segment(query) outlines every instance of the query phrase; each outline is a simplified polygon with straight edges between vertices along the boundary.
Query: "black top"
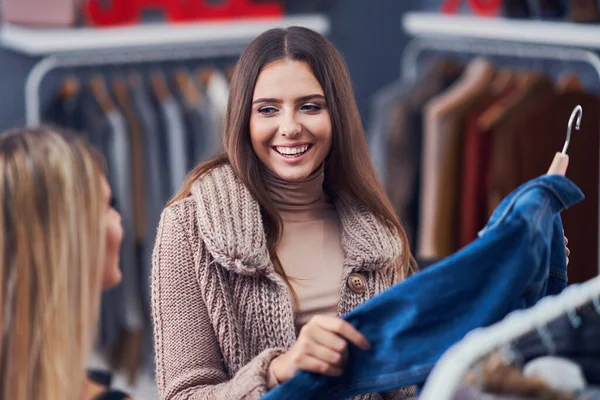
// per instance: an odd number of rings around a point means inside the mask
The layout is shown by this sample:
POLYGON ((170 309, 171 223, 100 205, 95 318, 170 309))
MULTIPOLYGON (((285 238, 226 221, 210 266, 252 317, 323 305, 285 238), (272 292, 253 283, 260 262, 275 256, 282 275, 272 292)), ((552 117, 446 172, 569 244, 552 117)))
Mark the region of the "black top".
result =
POLYGON ((109 390, 112 380, 112 374, 103 371, 93 370, 88 370, 88 378, 99 385, 107 387, 107 391, 94 398, 94 400, 123 400, 129 397, 126 393, 116 390, 109 390))

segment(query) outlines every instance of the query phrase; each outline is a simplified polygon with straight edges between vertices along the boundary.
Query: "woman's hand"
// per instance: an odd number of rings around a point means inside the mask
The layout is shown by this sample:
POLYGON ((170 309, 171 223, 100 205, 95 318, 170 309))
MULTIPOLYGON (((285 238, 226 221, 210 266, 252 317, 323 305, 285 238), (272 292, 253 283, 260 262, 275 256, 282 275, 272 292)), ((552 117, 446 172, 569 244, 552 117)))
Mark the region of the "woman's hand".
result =
POLYGON ((280 384, 292 378, 300 370, 332 376, 340 376, 343 371, 343 367, 347 358, 347 340, 364 350, 370 350, 370 345, 363 335, 347 322, 340 318, 329 316, 315 316, 301 328, 297 341, 293 347, 287 352, 273 360, 270 367, 280 384))
POLYGON ((570 264, 569 263, 570 249, 568 247, 568 240, 566 236, 564 236, 565 247, 566 251, 566 257, 567 255, 566 261, 566 265, 570 264))

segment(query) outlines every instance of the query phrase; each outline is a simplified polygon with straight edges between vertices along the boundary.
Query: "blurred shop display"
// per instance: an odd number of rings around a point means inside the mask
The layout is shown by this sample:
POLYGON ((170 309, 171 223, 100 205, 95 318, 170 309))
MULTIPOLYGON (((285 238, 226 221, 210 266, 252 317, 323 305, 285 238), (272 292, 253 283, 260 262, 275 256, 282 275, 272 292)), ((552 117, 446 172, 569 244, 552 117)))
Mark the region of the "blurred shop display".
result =
POLYGON ((456 14, 460 12, 465 12, 482 17, 503 17, 521 19, 530 19, 564 21, 568 21, 580 23, 591 23, 600 21, 600 14, 597 0, 440 0, 436 9, 442 13, 447 14, 456 14))
POLYGON ((5 22, 23 25, 50 27, 66 27, 75 25, 77 19, 78 7, 78 0, 3 0, 2 5, 2 20, 5 22))
POLYGON ((66 27, 79 25, 98 26, 109 26, 135 24, 142 22, 145 11, 158 11, 166 22, 182 22, 224 20, 244 18, 275 18, 284 16, 284 5, 282 1, 230 0, 216 2, 208 0, 187 1, 183 0, 4 0, 2 15, 4 21, 9 23, 34 27, 66 27))

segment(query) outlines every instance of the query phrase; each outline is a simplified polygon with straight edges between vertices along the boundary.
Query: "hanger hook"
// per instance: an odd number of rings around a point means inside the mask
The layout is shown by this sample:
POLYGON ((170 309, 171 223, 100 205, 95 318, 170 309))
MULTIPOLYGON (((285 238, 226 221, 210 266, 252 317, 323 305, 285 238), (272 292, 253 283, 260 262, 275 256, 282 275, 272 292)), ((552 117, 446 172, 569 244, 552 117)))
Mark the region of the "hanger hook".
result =
POLYGON ((572 126, 574 120, 576 116, 578 116, 575 127, 578 131, 580 129, 580 125, 582 117, 583 110, 581 106, 577 105, 574 109, 570 117, 568 124, 567 136, 566 141, 563 148, 562 153, 564 155, 566 154, 570 143, 572 126))

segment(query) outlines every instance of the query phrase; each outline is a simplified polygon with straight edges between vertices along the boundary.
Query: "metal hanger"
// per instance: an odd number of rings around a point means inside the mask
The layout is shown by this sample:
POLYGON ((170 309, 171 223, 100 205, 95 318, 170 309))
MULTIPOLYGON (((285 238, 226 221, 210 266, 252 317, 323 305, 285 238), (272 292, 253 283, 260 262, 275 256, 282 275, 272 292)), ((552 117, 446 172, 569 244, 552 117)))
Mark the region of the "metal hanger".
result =
POLYGON ((562 152, 557 152, 548 171, 548 174, 552 174, 565 175, 568 167, 569 161, 569 157, 566 153, 570 144, 572 127, 574 121, 577 116, 576 129, 579 130, 582 117, 583 110, 581 106, 577 105, 573 111, 570 118, 568 123, 567 136, 562 152))
POLYGON ((583 110, 581 106, 577 105, 572 112, 568 123, 567 136, 562 152, 563 155, 566 155, 568 148, 570 144, 572 125, 576 116, 577 118, 575 129, 580 130, 580 125, 582 117, 583 110))

